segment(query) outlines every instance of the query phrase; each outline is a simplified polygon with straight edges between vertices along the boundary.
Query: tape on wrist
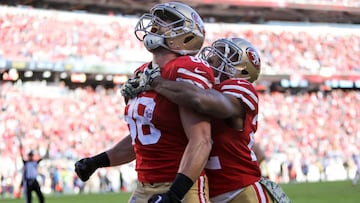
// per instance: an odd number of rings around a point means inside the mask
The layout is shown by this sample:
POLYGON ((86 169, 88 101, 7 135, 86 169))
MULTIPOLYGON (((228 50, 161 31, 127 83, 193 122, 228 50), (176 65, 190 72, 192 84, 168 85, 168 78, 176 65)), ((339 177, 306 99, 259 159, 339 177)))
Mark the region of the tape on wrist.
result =
POLYGON ((106 152, 103 152, 93 157, 92 158, 92 159, 97 167, 106 167, 110 166, 110 161, 108 156, 106 152))
POLYGON ((194 183, 190 178, 185 175, 181 173, 177 173, 177 174, 174 181, 169 190, 173 192, 178 198, 180 200, 182 200, 187 192, 188 192, 193 185, 194 183))

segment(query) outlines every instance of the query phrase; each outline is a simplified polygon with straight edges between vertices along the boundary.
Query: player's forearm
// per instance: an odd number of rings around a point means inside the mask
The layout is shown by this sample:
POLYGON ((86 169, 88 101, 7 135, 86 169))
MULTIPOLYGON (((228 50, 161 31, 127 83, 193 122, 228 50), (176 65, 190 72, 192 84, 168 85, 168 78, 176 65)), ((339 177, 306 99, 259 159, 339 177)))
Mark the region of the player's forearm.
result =
POLYGON ((257 158, 258 163, 260 163, 265 160, 266 160, 266 156, 264 151, 263 151, 259 145, 260 144, 255 143, 253 146, 252 150, 253 150, 257 158))
POLYGON ((110 162, 110 166, 116 166, 131 162, 132 161, 135 159, 135 153, 132 144, 131 136, 129 135, 127 136, 116 144, 115 146, 108 150, 106 152, 108 156, 110 162))
POLYGON ((211 128, 209 119, 196 113, 190 109, 186 108, 180 108, 180 113, 183 127, 187 136, 189 141, 186 148, 181 161, 178 172, 183 174, 187 176, 194 181, 196 181, 205 166, 209 156, 212 145, 211 136, 211 128))
POLYGON ((164 96, 170 100, 178 105, 183 107, 190 108, 198 112, 212 117, 219 118, 227 118, 232 116, 237 110, 235 104, 231 102, 229 98, 220 92, 216 90, 212 89, 202 89, 192 84, 184 82, 179 82, 167 80, 160 77, 158 77, 153 80, 152 86, 155 91, 164 96))
POLYGON ((198 95, 200 94, 201 89, 192 84, 184 82, 179 82, 168 80, 165 79, 161 77, 156 77, 158 78, 155 78, 152 84, 152 88, 157 92, 163 96, 167 98, 178 105, 194 109, 198 107, 200 103, 198 95))
POLYGON ((209 156, 211 148, 212 145, 211 145, 210 141, 202 139, 201 140, 197 139, 198 140, 190 140, 184 153, 179 168, 178 172, 183 174, 187 176, 195 182, 197 180, 205 166, 209 156))

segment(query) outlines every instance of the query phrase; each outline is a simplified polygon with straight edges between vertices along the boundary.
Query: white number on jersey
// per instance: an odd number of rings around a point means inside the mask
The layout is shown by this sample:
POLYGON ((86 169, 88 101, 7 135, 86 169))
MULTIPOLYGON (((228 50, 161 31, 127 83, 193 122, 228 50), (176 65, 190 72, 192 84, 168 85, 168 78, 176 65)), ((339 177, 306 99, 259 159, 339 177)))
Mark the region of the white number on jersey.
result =
POLYGON ((155 102, 153 98, 146 97, 142 97, 138 98, 135 98, 129 101, 128 113, 125 117, 126 122, 128 122, 133 143, 137 137, 141 144, 145 145, 154 144, 158 142, 160 138, 161 134, 160 130, 156 129, 151 121, 152 119, 153 113, 155 106, 155 102), (145 110, 144 111, 144 115, 139 115, 139 106, 144 106, 145 110), (144 125, 150 129, 150 134, 144 134, 143 129, 144 125))
POLYGON ((196 63, 203 63, 205 66, 210 67, 209 63, 207 61, 197 57, 191 56, 190 57, 191 61, 195 62, 196 63))

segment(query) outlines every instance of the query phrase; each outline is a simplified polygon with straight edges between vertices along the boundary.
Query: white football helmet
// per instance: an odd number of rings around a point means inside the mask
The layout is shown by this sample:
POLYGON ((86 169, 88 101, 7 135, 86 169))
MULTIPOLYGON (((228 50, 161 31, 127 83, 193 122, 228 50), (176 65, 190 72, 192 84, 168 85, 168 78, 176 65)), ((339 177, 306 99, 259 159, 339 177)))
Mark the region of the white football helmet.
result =
POLYGON ((201 18, 197 12, 186 4, 175 2, 156 4, 150 11, 150 13, 144 14, 139 20, 135 28, 135 35, 140 41, 144 41, 145 47, 151 52, 157 48, 162 47, 181 55, 196 55, 201 48, 204 42, 205 33, 204 24, 201 18))
POLYGON ((246 40, 241 38, 230 38, 226 39, 220 39, 213 42, 211 46, 203 48, 199 53, 199 57, 209 62, 211 66, 215 71, 215 81, 217 84, 228 78, 242 78, 248 80, 249 82, 253 82, 257 80, 260 74, 261 64, 260 55, 252 44, 246 40))

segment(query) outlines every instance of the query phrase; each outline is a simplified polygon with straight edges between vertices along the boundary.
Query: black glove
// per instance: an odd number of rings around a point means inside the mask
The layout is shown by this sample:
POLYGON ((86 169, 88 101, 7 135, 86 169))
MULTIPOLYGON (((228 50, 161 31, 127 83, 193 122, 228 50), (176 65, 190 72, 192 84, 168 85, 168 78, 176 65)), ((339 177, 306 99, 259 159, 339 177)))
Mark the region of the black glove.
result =
POLYGON ((86 182, 89 178, 96 170, 98 168, 92 158, 83 158, 75 163, 75 171, 76 173, 82 181, 86 182))
POLYGON ((165 193, 159 194, 157 194, 153 195, 148 201, 148 203, 181 203, 181 200, 177 197, 175 193, 170 190, 165 193))

